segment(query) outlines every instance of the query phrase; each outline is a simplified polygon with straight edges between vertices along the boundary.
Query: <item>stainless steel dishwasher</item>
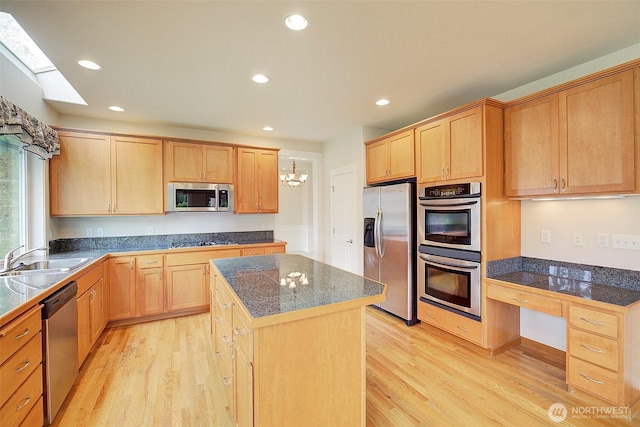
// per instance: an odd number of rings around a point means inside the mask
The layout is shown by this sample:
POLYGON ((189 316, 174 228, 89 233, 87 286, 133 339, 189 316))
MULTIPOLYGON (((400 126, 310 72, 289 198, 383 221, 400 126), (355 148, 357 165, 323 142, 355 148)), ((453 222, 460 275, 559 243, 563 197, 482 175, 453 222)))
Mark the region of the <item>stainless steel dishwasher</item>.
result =
POLYGON ((42 311, 43 321, 43 364, 45 408, 45 424, 51 424, 68 394, 78 375, 77 328, 77 283, 72 281, 40 303, 44 306, 42 311))

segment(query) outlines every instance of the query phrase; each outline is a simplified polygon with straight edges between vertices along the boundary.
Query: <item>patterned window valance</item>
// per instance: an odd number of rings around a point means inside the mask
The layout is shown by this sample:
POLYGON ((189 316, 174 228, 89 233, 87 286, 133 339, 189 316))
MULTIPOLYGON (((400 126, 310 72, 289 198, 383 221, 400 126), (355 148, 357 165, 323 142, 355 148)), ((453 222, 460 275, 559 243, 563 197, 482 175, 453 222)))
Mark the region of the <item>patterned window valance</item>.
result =
POLYGON ((55 155, 59 154, 60 146, 57 132, 55 130, 41 122, 5 98, 0 95, 0 135, 14 135, 18 137, 23 144, 23 149, 33 153, 44 159, 48 159, 55 155))

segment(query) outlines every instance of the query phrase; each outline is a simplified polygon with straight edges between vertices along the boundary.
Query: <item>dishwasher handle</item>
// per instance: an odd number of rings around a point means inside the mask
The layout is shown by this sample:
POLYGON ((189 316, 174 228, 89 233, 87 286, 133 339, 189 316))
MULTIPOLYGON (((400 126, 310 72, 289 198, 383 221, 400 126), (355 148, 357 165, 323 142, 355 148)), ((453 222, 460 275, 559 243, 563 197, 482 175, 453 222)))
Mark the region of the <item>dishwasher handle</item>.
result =
POLYGON ((77 292, 77 285, 76 281, 71 281, 53 294, 41 301, 43 305, 42 316, 43 319, 49 319, 70 300, 76 298, 77 292))

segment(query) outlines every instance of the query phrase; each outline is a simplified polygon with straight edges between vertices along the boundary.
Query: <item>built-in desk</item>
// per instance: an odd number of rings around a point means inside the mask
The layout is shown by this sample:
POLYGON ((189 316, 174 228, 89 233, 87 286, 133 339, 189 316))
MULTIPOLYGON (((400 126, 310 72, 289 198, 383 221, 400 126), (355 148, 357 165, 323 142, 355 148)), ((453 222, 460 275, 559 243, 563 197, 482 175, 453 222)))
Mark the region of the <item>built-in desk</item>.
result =
MULTIPOLYGON (((492 322, 492 328, 502 328, 503 335, 512 341, 519 337, 519 306, 566 319, 566 381, 568 385, 599 397, 615 405, 625 407, 631 406, 634 413, 640 405, 640 316, 640 291, 624 287, 608 285, 587 280, 594 276, 589 270, 582 270, 574 264, 556 263, 546 274, 540 269, 500 272, 485 278, 487 304, 502 304, 513 306, 511 310, 503 306, 501 312, 511 312, 512 322, 502 325, 492 322)), ((629 275, 634 281, 636 272, 630 271, 629 275)), ((625 275, 624 269, 614 272, 625 275)))

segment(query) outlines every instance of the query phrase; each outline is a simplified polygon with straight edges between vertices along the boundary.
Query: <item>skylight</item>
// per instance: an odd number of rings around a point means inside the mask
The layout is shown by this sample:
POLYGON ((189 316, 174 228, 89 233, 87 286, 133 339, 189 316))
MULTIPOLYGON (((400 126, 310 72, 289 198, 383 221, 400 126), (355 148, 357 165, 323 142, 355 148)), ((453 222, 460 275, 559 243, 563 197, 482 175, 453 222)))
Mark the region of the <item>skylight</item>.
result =
POLYGON ((4 12, 0 12, 0 42, 3 44, 34 73, 50 70, 55 67, 53 64, 30 37, 15 20, 12 15, 4 12))

